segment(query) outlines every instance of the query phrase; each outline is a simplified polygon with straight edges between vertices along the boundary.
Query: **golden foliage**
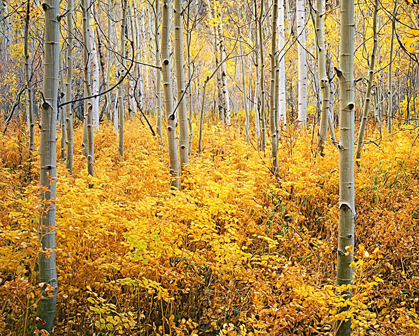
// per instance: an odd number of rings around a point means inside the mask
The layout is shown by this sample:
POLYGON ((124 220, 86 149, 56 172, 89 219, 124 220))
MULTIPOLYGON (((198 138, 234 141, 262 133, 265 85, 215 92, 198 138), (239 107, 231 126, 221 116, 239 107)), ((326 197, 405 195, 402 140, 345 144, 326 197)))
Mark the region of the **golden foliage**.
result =
MULTIPOLYGON (((413 335, 419 333, 418 312, 419 280, 418 276, 419 202, 418 198, 419 152, 415 143, 416 131, 402 130, 366 146, 361 168, 357 173, 357 202, 356 247, 347 247, 348 254, 355 249, 353 299, 344 301, 339 293, 348 289, 335 287, 338 208, 338 153, 330 146, 326 158, 313 157, 310 132, 297 134, 293 127, 281 135, 280 154, 280 177, 274 178, 269 171, 269 159, 246 143, 237 130, 212 125, 205 129, 204 156, 193 155, 181 182, 182 191, 170 191, 167 156, 153 137, 137 121, 126 124, 126 160, 120 163, 114 134, 110 125, 104 125, 95 135, 96 177, 92 178, 85 171, 85 161, 80 152, 75 152, 74 175, 69 177, 63 162, 58 162, 57 205, 57 255, 59 288, 55 335, 135 335, 333 335, 334 322, 343 316, 351 316, 355 335, 413 335)), ((0 136, 2 168, 0 172, 0 254, 2 260, 0 274, 0 329, 3 335, 30 334, 33 330, 36 306, 40 296, 37 272, 39 193, 36 177, 39 166, 38 156, 30 166, 22 153, 22 140, 17 136, 0 136)), ((75 143, 81 143, 81 129, 76 129, 75 143)))

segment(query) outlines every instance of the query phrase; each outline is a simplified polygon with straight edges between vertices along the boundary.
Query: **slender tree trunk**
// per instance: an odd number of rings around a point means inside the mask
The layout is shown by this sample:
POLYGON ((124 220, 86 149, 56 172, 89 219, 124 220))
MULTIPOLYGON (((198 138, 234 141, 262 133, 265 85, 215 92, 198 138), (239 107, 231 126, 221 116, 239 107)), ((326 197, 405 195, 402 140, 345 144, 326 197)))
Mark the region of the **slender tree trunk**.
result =
POLYGON ((174 110, 173 101, 170 52, 169 51, 170 35, 169 37, 171 18, 172 4, 172 0, 163 0, 162 23, 162 44, 161 48, 162 52, 162 70, 164 91, 165 103, 165 111, 167 122, 167 130, 170 165, 170 172, 172 179, 171 184, 173 188, 179 189, 179 169, 176 134, 176 124, 177 126, 176 113, 174 110))
MULTIPOLYGON (((118 120, 119 125, 118 129, 119 135, 119 151, 120 157, 123 162, 124 158, 124 91, 124 86, 122 81, 118 87, 118 103, 119 107, 118 120)), ((120 35, 120 46, 121 64, 119 73, 122 78, 125 73, 125 59, 126 55, 125 40, 125 32, 126 28, 127 20, 126 16, 128 0, 122 0, 122 19, 120 35)))
POLYGON ((393 9, 392 14, 392 25, 390 43, 389 65, 388 74, 388 110, 387 114, 388 126, 388 133, 392 133, 393 106, 393 98, 392 77, 393 61, 394 41, 395 31, 398 0, 395 0, 393 9))
POLYGON ((275 98, 276 98, 275 91, 276 84, 274 79, 277 79, 276 71, 277 67, 277 36, 278 14, 278 0, 273 0, 272 29, 271 54, 270 56, 271 60, 271 74, 270 97, 270 121, 271 143, 271 152, 272 166, 274 171, 279 171, 278 158, 278 148, 277 125, 276 109, 275 98))
POLYGON ((31 161, 33 157, 34 143, 34 123, 33 100, 33 96, 31 76, 30 66, 29 47, 29 35, 30 13, 30 7, 31 1, 27 0, 27 4, 25 21, 24 42, 25 66, 25 76, 27 88, 26 103, 27 114, 29 130, 29 157, 31 161))
MULTIPOLYGON (((161 90, 161 70, 156 68, 156 87, 157 109, 157 123, 156 127, 160 140, 161 145, 163 145, 162 126, 162 113, 161 90)), ((160 0, 155 0, 155 42, 156 62, 156 66, 159 67, 161 66, 160 39, 159 21, 160 5, 160 0)))
POLYGON ((59 33, 60 29, 58 17, 59 13, 59 0, 45 0, 42 7, 45 11, 44 50, 44 61, 43 101, 41 112, 40 137, 40 176, 42 208, 39 219, 39 238, 41 251, 39 255, 39 269, 42 297, 38 304, 37 313, 38 320, 37 327, 52 333, 57 297, 58 284, 56 266, 55 235, 55 222, 56 208, 55 204, 56 194, 56 118, 57 114, 56 110, 59 78, 59 58, 60 54, 59 33))
POLYGON ((284 30, 285 11, 284 0, 279 0, 278 5, 278 52, 278 62, 279 74, 278 81, 277 85, 279 85, 278 89, 279 89, 277 98, 278 100, 278 110, 277 112, 280 124, 286 126, 287 122, 286 109, 286 83, 285 60, 285 52, 284 48, 285 44, 285 28, 284 30))
POLYGON ((254 90, 254 100, 253 104, 255 123, 255 128, 256 134, 258 141, 258 148, 262 147, 261 146, 261 137, 260 126, 259 103, 259 90, 260 84, 259 61, 259 56, 258 33, 258 27, 257 8, 256 1, 255 4, 255 19, 254 40, 255 42, 253 50, 254 60, 255 66, 256 80, 254 90))
MULTIPOLYGON (((350 265, 353 261, 354 235, 355 217, 356 219, 355 204, 354 163, 354 118, 355 114, 353 70, 354 60, 354 38, 355 33, 354 10, 354 0, 340 1, 341 22, 340 65, 340 69, 336 71, 340 84, 340 118, 339 173, 339 186, 340 200, 337 267, 337 285, 347 285, 352 283, 353 275, 353 270, 350 265)), ((351 319, 344 321, 338 321, 337 326, 337 336, 349 336, 351 332, 351 319)), ((343 292, 345 299, 350 298, 351 294, 350 290, 343 292)))
POLYGON ((227 78, 226 57, 225 43, 222 22, 218 26, 219 44, 221 61, 222 63, 220 69, 221 71, 220 76, 221 74, 222 89, 224 108, 224 114, 223 118, 226 125, 229 126, 231 125, 231 115, 230 98, 227 78))
MULTIPOLYGON (((187 36, 186 34, 187 40, 186 42, 187 46, 187 51, 188 73, 189 86, 188 95, 188 103, 189 109, 188 114, 189 136, 189 146, 188 144, 189 154, 190 154, 192 149, 193 131, 193 116, 192 93, 192 72, 191 67, 192 69, 191 58, 191 49, 192 31, 190 28, 190 6, 188 6, 187 17, 187 27, 186 25, 187 32, 187 36)), ((196 97, 198 105, 199 105, 199 96, 196 97)), ((195 28, 198 34, 198 27, 195 28)))
MULTIPOLYGON (((74 4, 74 0, 68 0, 67 8, 68 12, 67 17, 67 50, 66 54, 67 60, 65 91, 64 101, 67 102, 71 100, 72 94, 72 84, 73 62, 73 26, 74 4)), ((71 175, 73 171, 73 114, 71 104, 65 105, 66 131, 67 157, 66 155, 66 167, 70 174, 71 175)))
MULTIPOLYGON (((107 20, 108 26, 108 30, 107 35, 108 43, 112 40, 111 35, 112 29, 113 7, 112 0, 108 0, 107 20)), ((107 91, 109 89, 110 77, 112 58, 112 51, 108 49, 108 62, 107 66, 106 75, 105 90, 107 91)), ((111 94, 109 91, 106 95, 106 112, 108 120, 112 119, 111 111, 112 107, 112 103, 111 94)))
POLYGON ((305 44, 306 39, 305 18, 305 9, 304 0, 297 0, 297 29, 298 51, 298 64, 299 62, 298 71, 298 119, 305 127, 307 123, 307 66, 305 44))
POLYGON ((320 126, 318 134, 318 150, 321 156, 324 156, 325 145, 327 133, 328 124, 328 120, 330 101, 330 87, 329 80, 327 75, 326 66, 326 53, 324 39, 324 26, 323 22, 324 10, 324 0, 316 0, 316 15, 315 20, 317 45, 318 65, 319 80, 320 84, 322 98, 320 120, 320 126))
POLYGON ((245 113, 245 128, 246 140, 249 144, 250 143, 249 122, 249 113, 247 100, 246 85, 246 79, 245 66, 243 50, 242 42, 240 40, 241 65, 242 82, 243 100, 243 105, 245 113))
MULTIPOLYGON (((99 67, 98 56, 97 45, 95 37, 95 31, 89 26, 90 34, 90 47, 91 52, 90 56, 92 67, 92 95, 98 95, 100 90, 100 71, 99 67)), ((95 130, 99 130, 99 96, 91 99, 92 108, 93 126, 95 130)), ((92 10, 93 9, 89 10, 89 15, 91 15, 92 10)))
POLYGON ((175 62, 176 72, 177 92, 177 96, 179 119, 179 153, 181 170, 189 163, 188 150, 188 124, 185 91, 184 60, 183 62, 183 13, 182 0, 175 0, 175 62))
POLYGON ((258 22, 259 43, 260 69, 260 79, 261 101, 260 113, 261 115, 261 150, 265 152, 266 146, 266 125, 265 104, 265 95, 266 95, 264 83, 265 79, 264 76, 265 66, 264 57, 263 34, 263 25, 262 27, 263 20, 264 4, 264 0, 261 0, 260 11, 258 22))
POLYGON ((374 4, 373 19, 373 38, 374 40, 369 69, 369 73, 367 89, 366 95, 360 128, 358 136, 357 144, 356 157, 356 162, 358 166, 360 165, 361 153, 363 145, 365 131, 367 123, 371 98, 371 94, 374 77, 375 65, 376 54, 378 42, 377 33, 377 16, 379 1, 375 0, 374 4))
MULTIPOLYGON (((92 92, 91 88, 90 79, 90 8, 90 0, 83 0, 82 6, 83 16, 83 35, 84 45, 83 52, 84 74, 84 79, 85 97, 90 97, 92 92)), ((84 137, 85 153, 87 157, 88 171, 89 175, 94 176, 94 150, 93 127, 93 123, 92 102, 89 98, 84 101, 84 131, 85 135, 84 137)))
MULTIPOLYGON (((60 117, 61 139, 60 149, 61 159, 64 162, 66 159, 66 123, 65 112, 63 107, 62 107, 58 109, 60 117)), ((67 66, 66 64, 67 58, 67 57, 62 55, 63 53, 61 49, 60 51, 60 80, 59 87, 60 95, 60 99, 64 98, 65 94, 65 86, 64 73, 67 66), (65 60, 64 65, 63 62, 63 57, 65 60)))

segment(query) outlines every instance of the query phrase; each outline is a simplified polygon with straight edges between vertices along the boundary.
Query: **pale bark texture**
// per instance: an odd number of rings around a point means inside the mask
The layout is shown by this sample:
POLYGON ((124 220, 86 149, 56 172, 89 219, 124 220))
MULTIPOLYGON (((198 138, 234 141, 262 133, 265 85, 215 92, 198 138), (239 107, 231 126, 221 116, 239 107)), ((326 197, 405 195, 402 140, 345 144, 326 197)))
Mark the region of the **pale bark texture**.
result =
POLYGON ((44 63, 43 102, 41 106, 40 143, 40 178, 42 207, 39 219, 39 239, 40 243, 39 264, 39 271, 41 287, 43 298, 39 301, 37 311, 38 322, 37 327, 52 333, 53 324, 56 306, 58 285, 56 266, 55 235, 55 224, 56 210, 55 206, 56 194, 56 132, 57 100, 59 76, 59 57, 60 53, 59 42, 59 0, 45 0, 42 6, 45 13, 44 48, 44 63))
POLYGON ((388 133, 392 133, 393 106, 393 94, 392 81, 393 63, 394 41, 396 22, 396 17, 398 0, 395 0, 392 15, 392 25, 390 43, 389 65, 388 72, 388 110, 387 114, 388 128, 388 133))
POLYGON ((285 52, 284 48, 285 44, 285 30, 284 26, 285 14, 285 9, 284 0, 279 0, 278 5, 278 71, 279 69, 278 77, 278 81, 277 85, 279 90, 276 99, 278 99, 278 110, 277 112, 279 120, 280 125, 286 126, 287 122, 286 109, 286 83, 285 60, 285 52))
POLYGON ((266 147, 266 126, 265 103, 265 95, 266 95, 264 83, 265 79, 264 76, 265 68, 263 46, 263 18, 264 4, 264 0, 261 0, 260 14, 258 20, 259 47, 260 73, 260 80, 261 102, 260 110, 261 124, 261 135, 260 148, 263 152, 266 147))
POLYGON ((29 157, 32 161, 34 146, 34 123, 33 100, 33 94, 31 76, 30 62, 29 49, 29 35, 30 13, 30 7, 31 1, 27 0, 27 4, 25 21, 24 42, 25 66, 25 77, 27 89, 26 102, 26 110, 28 122, 29 130, 29 157))
POLYGON ((243 98, 243 105, 245 113, 245 128, 246 140, 249 144, 250 143, 249 122, 249 113, 247 100, 246 87, 246 79, 245 64, 243 50, 242 42, 240 40, 241 65, 242 84, 243 98))
MULTIPOLYGON (((74 0, 68 0, 67 8, 68 12, 67 17, 67 54, 66 52, 67 61, 65 91, 64 101, 67 102, 71 100, 72 92, 72 84, 73 62, 73 30, 74 0)), ((64 108, 65 115, 66 121, 66 140, 67 150, 66 163, 66 167, 70 174, 72 174, 73 168, 73 114, 71 104, 67 104, 64 108)))
MULTIPOLYGON (((92 96, 92 92, 90 80, 90 9, 89 11, 90 4, 90 0, 83 0, 82 6, 83 16, 83 40, 84 44, 83 53, 84 75, 84 92, 86 98, 92 96)), ((88 170, 89 175, 94 176, 94 149, 93 126, 92 100, 86 99, 84 102, 84 146, 85 154, 87 158, 88 170)))
POLYGON ((169 49, 170 37, 169 33, 170 29, 172 5, 172 0, 163 0, 162 23, 162 39, 161 43, 162 59, 162 69, 165 104, 165 112, 167 123, 167 131, 170 166, 171 184, 173 188, 179 189, 179 168, 177 147, 176 128, 177 121, 176 118, 176 114, 174 110, 172 87, 171 66, 171 62, 169 49))
POLYGON ((298 52, 298 121, 302 123, 305 126, 307 123, 307 65, 305 45, 306 40, 305 17, 305 7, 304 0, 297 0, 297 30, 298 52))
MULTIPOLYGON (((353 69, 354 63, 354 36, 355 32, 354 11, 354 0, 349 0, 340 2, 341 20, 340 66, 340 69, 336 69, 337 74, 340 84, 340 119, 339 170, 339 192, 340 196, 339 215, 339 225, 337 259, 337 285, 347 285, 352 283, 353 275, 353 271, 350 265, 353 260, 353 252, 349 251, 354 248, 354 230, 356 214, 355 209, 354 156, 354 118, 355 114, 353 69)), ((351 319, 337 322, 337 336, 349 336, 351 332, 351 319)), ((349 290, 343 293, 346 299, 350 299, 351 293, 349 290)))
MULTIPOLYGON (((160 144, 163 145, 162 124, 162 112, 161 89, 161 69, 156 69, 156 87, 157 109, 157 120, 156 129, 160 139, 160 144)), ((156 64, 157 67, 161 67, 160 37, 159 20, 160 10, 160 0, 155 0, 155 42, 156 64)))
POLYGON ((316 0, 316 12, 315 21, 318 62, 318 70, 322 101, 321 99, 320 127, 318 133, 318 151, 321 156, 324 156, 325 145, 328 126, 330 99, 330 86, 326 68, 326 53, 324 39, 324 25, 323 21, 324 11, 324 0, 316 0))
POLYGON ((360 164, 361 155, 363 144, 365 131, 367 123, 370 105, 372 88, 374 77, 375 64, 377 48, 378 43, 377 32, 377 16, 379 1, 375 0, 374 6, 373 17, 373 40, 374 38, 373 46, 369 68, 369 72, 367 88, 366 96, 361 122, 357 143, 356 158, 356 162, 359 167, 360 164))
MULTIPOLYGON (((90 27, 90 44, 91 52, 90 56, 92 68, 92 95, 99 95, 100 85, 100 71, 99 67, 97 46, 94 29, 90 27)), ((98 96, 91 99, 92 109, 93 124, 94 130, 99 130, 99 96, 98 96)))
POLYGON ((277 70, 277 32, 278 10, 278 0, 274 0, 273 3, 272 26, 272 31, 271 52, 270 56, 271 60, 271 74, 270 97, 270 122, 271 144, 271 151, 272 167, 274 171, 279 171, 278 160, 278 151, 277 122, 275 98, 276 98, 275 91, 276 84, 274 79, 277 79, 276 68, 277 70))
POLYGON ((179 117, 179 153, 181 170, 189 163, 188 142, 188 123, 185 90, 185 77, 184 72, 183 49, 183 16, 182 12, 183 10, 182 6, 183 2, 182 0, 175 0, 175 58, 176 74, 178 111, 179 117))
MULTIPOLYGON (((124 160, 124 94, 123 92, 125 83, 121 82, 118 87, 118 119, 119 149, 119 153, 121 160, 124 160)), ((127 0, 122 0, 122 20, 120 34, 120 45, 121 65, 119 69, 119 76, 123 77, 125 73, 125 59, 126 55, 125 40, 125 33, 127 22, 127 0)))

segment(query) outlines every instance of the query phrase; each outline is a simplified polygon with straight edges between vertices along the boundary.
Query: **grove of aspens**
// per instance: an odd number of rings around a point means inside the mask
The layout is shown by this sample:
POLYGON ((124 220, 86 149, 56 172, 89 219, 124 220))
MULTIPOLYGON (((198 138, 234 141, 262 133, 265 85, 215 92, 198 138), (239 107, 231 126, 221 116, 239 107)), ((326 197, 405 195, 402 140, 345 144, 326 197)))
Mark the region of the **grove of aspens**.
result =
POLYGON ((0 336, 33 335, 258 336, 323 335, 327 336, 398 335, 419 336, 419 0, 0 0, 0 336))

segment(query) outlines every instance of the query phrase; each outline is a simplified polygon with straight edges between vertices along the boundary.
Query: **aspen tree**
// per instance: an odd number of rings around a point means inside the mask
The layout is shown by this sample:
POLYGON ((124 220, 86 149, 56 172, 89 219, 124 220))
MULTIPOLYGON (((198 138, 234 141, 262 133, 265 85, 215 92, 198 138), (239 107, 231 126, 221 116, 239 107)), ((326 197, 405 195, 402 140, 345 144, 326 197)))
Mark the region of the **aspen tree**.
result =
MULTIPOLYGON (((348 285, 352 283, 353 275, 353 271, 350 265, 353 261, 354 235, 354 230, 356 214, 355 209, 354 158, 354 120, 355 114, 353 70, 354 62, 354 36, 355 32, 354 13, 354 0, 340 1, 341 23, 340 60, 339 64, 340 69, 336 69, 337 74, 340 84, 340 118, 339 122, 340 130, 339 159, 339 192, 340 196, 339 217, 339 225, 337 259, 337 285, 348 285)), ((337 326, 337 336, 349 336, 351 332, 351 319, 338 321, 337 326)), ((350 289, 343 292, 344 298, 349 299, 351 295, 350 289)))
MULTIPOLYGON (((118 119, 119 144, 119 152, 121 160, 124 160, 124 95, 123 91, 124 87, 122 80, 118 87, 118 104, 119 108, 118 119)), ((121 65, 119 71, 119 76, 123 77, 125 70, 125 59, 126 55, 125 40, 125 33, 127 21, 126 15, 127 9, 127 0, 122 0, 122 19, 120 35, 120 49, 121 65)))
POLYGON ((389 61, 388 76, 388 110, 387 114, 388 128, 388 132, 392 134, 393 105, 393 90, 392 85, 393 73, 392 75, 393 64, 394 40, 396 23, 396 19, 398 0, 395 0, 393 9, 392 14, 392 19, 390 45, 389 61))
POLYGON ((162 69, 165 104, 165 112, 167 123, 167 130, 170 165, 170 172, 172 179, 171 184, 173 188, 179 189, 179 177, 178 179, 179 169, 176 133, 176 111, 174 111, 171 70, 171 62, 169 48, 170 38, 169 34, 170 30, 172 4, 172 0, 163 0, 162 23, 162 39, 161 43, 162 59, 162 69))
MULTIPOLYGON (((72 84, 73 62, 73 26, 74 4, 74 0, 67 0, 67 8, 68 12, 67 17, 67 50, 66 55, 67 59, 65 91, 64 101, 67 102, 71 99, 72 93, 72 84)), ((73 171, 73 114, 71 104, 67 104, 64 108, 66 121, 66 140, 67 150, 66 163, 66 167, 71 175, 73 171)))
POLYGON ((305 45, 306 40, 305 17, 305 0, 297 0, 296 4, 297 8, 296 10, 297 14, 297 30, 298 52, 298 120, 305 126, 307 122, 307 65, 305 45))
POLYGON ((27 89, 26 102, 26 111, 28 120, 29 132, 29 157, 31 160, 33 156, 34 144, 34 124, 33 101, 33 94, 31 77, 29 57, 29 35, 30 13, 30 7, 31 1, 27 0, 26 13, 25 19, 24 42, 25 68, 25 77, 27 89))
POLYGON ((279 123, 286 126, 287 122, 286 109, 286 84, 285 61, 285 52, 284 48, 285 44, 285 28, 284 30, 285 11, 284 0, 279 0, 278 5, 278 63, 278 79, 277 83, 278 87, 278 95, 275 97, 278 101, 278 107, 277 114, 279 119, 279 123))
MULTIPOLYGON (((97 46, 94 29, 91 27, 89 27, 90 33, 90 50, 91 50, 89 58, 90 58, 92 67, 92 95, 97 96, 91 99, 92 109, 93 126, 95 130, 99 130, 99 101, 100 79, 100 71, 99 67, 97 46)), ((92 17, 92 9, 90 9, 89 12, 90 17, 92 17)))
POLYGON ((160 140, 160 144, 163 145, 162 126, 162 113, 161 90, 161 64, 160 41, 159 19, 160 11, 160 0, 155 0, 155 42, 156 64, 156 87, 157 109, 157 123, 156 127, 160 140))
POLYGON ((362 149, 365 130, 367 123, 371 98, 372 88, 374 77, 375 64, 377 47, 378 43, 377 32, 377 16, 379 1, 375 0, 374 4, 373 19, 373 46, 369 68, 369 72, 367 88, 366 96, 361 122, 357 143, 356 158, 357 165, 359 166, 360 164, 361 153, 362 149))
MULTIPOLYGON (((112 0, 108 0, 107 19, 108 29, 107 34, 107 38, 110 43, 111 40, 112 25, 113 13, 113 7, 112 0)), ((109 48, 108 55, 108 62, 107 66, 106 75, 105 89, 107 90, 109 89, 110 77, 112 58, 112 52, 109 48)), ((108 120, 111 120, 111 107, 112 101, 110 92, 109 91, 106 95, 106 111, 108 120)), ((75 0, 70 0, 73 1, 75 0)))
POLYGON ((43 98, 41 113, 40 134, 40 178, 42 207, 39 219, 39 238, 41 251, 39 255, 39 269, 42 297, 38 304, 37 313, 37 327, 52 333, 57 297, 58 284, 56 266, 55 235, 55 226, 56 208, 55 204, 56 194, 56 126, 59 65, 60 48, 59 43, 59 0, 47 0, 41 5, 45 13, 44 48, 44 65, 43 98))
POLYGON ((259 56, 258 33, 258 27, 257 8, 256 1, 255 3, 255 18, 254 20, 255 24, 253 32, 254 36, 254 41, 253 52, 254 62, 255 66, 256 80, 254 88, 254 98, 253 106, 255 121, 255 130, 259 145, 258 148, 260 148, 261 144, 260 122, 259 107, 259 89, 260 85, 259 74, 259 56))
POLYGON ((188 124, 186 103, 185 90, 184 62, 183 59, 183 15, 182 0, 175 0, 175 60, 176 74, 177 92, 177 96, 179 119, 179 148, 180 166, 181 170, 189 163, 188 152, 188 124))
POLYGON ((245 112, 245 126, 246 140, 249 144, 250 143, 249 122, 249 115, 247 99, 246 88, 246 79, 245 66, 243 50, 242 42, 240 39, 240 43, 241 63, 242 85, 243 97, 243 104, 245 112))
POLYGON ((325 145, 330 111, 330 86, 326 68, 327 63, 326 60, 326 53, 324 39, 324 25, 323 21, 324 11, 324 0, 316 0, 316 13, 315 18, 316 40, 317 44, 318 66, 319 81, 320 85, 322 101, 321 102, 320 127, 318 133, 318 150, 321 156, 324 156, 325 145))
POLYGON ((260 148, 263 152, 266 147, 266 126, 265 103, 265 94, 266 94, 265 90, 264 81, 265 81, 264 74, 265 68, 263 46, 263 24, 264 0, 261 0, 260 14, 258 20, 259 47, 260 72, 260 80, 261 102, 260 112, 261 116, 261 141, 260 148))
POLYGON ((220 73, 221 77, 222 89, 224 108, 224 121, 227 126, 231 126, 231 113, 230 100, 228 84, 227 80, 226 59, 225 41, 224 36, 222 20, 220 14, 220 22, 218 26, 219 44, 221 61, 222 63, 220 68, 221 72, 220 73))
POLYGON ((271 75, 270 98, 270 121, 271 143, 271 152, 272 166, 275 171, 279 171, 278 158, 278 144, 277 123, 276 110, 275 97, 276 99, 275 90, 276 85, 275 80, 276 79, 278 80, 276 72, 277 66, 277 42, 278 0, 273 0, 272 29, 271 54, 270 56, 271 62, 271 75))
MULTIPOLYGON (((83 37, 84 45, 83 52, 84 74, 84 81, 85 97, 92 97, 91 91, 90 76, 90 13, 90 0, 83 0, 82 4, 83 20, 83 37)), ((94 148, 93 127, 93 123, 92 102, 89 98, 84 101, 84 148, 88 166, 88 172, 92 177, 94 174, 94 148)))

